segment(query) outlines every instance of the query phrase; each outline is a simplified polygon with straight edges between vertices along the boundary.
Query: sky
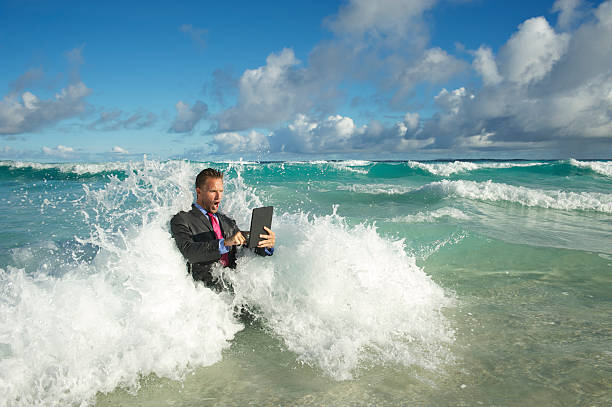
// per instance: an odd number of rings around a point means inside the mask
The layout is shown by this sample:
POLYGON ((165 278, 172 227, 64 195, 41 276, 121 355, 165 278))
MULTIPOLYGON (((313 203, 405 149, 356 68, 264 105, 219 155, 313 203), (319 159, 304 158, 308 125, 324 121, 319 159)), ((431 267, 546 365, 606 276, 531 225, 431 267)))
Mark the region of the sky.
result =
POLYGON ((221 160, 234 159, 433 159, 478 158, 503 159, 612 158, 612 1, 559 0, 547 1, 456 0, 236 1, 230 2, 206 1, 88 2, 78 1, 0 0, 0 160, 61 161, 109 161, 141 159, 143 155, 161 159, 221 160))

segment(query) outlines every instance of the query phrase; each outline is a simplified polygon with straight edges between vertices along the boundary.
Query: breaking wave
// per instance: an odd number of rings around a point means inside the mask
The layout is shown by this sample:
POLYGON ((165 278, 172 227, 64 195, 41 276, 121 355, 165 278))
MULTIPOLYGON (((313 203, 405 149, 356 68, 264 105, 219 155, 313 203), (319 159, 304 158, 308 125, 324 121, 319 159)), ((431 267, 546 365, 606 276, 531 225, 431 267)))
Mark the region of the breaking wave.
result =
POLYGON ((586 168, 591 170, 598 174, 603 175, 607 177, 612 177, 612 161, 579 161, 574 159, 570 159, 570 165, 581 168, 586 168))
MULTIPOLYGON (((103 185, 84 183, 82 199, 60 203, 83 217, 75 242, 41 254, 53 258, 32 260, 26 251, 16 251, 20 263, 0 269, 0 387, 4 405, 92 405, 98 392, 108 392, 120 386, 137 392, 141 377, 153 374, 181 381, 192 369, 217 363, 242 325, 233 313, 237 303, 253 310, 270 333, 278 337, 298 360, 339 381, 356 376, 362 367, 378 364, 416 365, 432 369, 453 358, 448 348, 455 335, 442 311, 453 304, 453 298, 429 278, 404 249, 403 242, 382 238, 372 225, 349 226, 334 210, 331 215, 314 217, 305 212, 277 213, 273 225, 278 237, 276 254, 268 259, 246 252, 239 260, 239 273, 228 271, 223 275, 234 283, 235 296, 215 293, 191 279, 169 233, 169 220, 173 214, 190 206, 193 198, 193 179, 203 165, 180 161, 161 162, 147 161, 128 167, 124 175, 108 174, 103 185), (86 256, 78 251, 91 246, 86 256), (365 250, 361 242, 369 241, 365 250)), ((246 227, 251 207, 262 205, 257 190, 242 179, 242 164, 227 164, 226 195, 222 209, 246 227)), ((99 170, 117 169, 112 163, 99 170)))
POLYGON ((516 167, 530 167, 543 165, 543 163, 536 162, 532 163, 501 162, 479 162, 459 161, 435 163, 425 163, 414 161, 410 161, 406 164, 412 168, 418 168, 426 171, 434 175, 443 176, 449 176, 453 174, 483 169, 504 169, 516 167))
POLYGON ((532 189, 520 186, 514 186, 490 181, 482 182, 461 180, 455 181, 443 180, 425 185, 421 190, 432 191, 438 191, 447 196, 457 196, 469 199, 488 201, 502 201, 514 203, 530 207, 537 207, 564 210, 576 210, 595 211, 607 213, 612 213, 612 194, 588 192, 569 192, 558 190, 550 190, 532 189))
POLYGON ((335 211, 330 216, 312 217, 304 213, 282 215, 275 227, 282 239, 274 260, 249 256, 239 260, 240 273, 229 275, 236 292, 235 302, 248 305, 303 363, 320 369, 326 374, 338 380, 351 379, 360 368, 380 364, 391 365, 420 366, 431 370, 452 359, 448 346, 454 339, 454 332, 442 313, 443 309, 452 305, 454 301, 415 264, 415 259, 406 254, 403 241, 389 241, 380 237, 373 226, 360 225, 350 228, 335 211))

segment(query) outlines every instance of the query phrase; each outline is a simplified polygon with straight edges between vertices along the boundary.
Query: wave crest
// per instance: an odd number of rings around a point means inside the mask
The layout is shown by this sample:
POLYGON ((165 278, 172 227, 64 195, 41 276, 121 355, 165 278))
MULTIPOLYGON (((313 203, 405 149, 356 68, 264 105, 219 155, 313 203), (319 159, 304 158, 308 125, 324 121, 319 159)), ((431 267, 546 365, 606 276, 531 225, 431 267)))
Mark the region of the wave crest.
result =
POLYGON ((457 161, 445 163, 424 163, 416 161, 408 161, 407 164, 410 168, 419 168, 434 175, 443 176, 449 176, 453 174, 483 169, 504 169, 516 167, 529 167, 543 165, 543 163, 516 163, 512 162, 492 163, 477 163, 466 161, 457 161))
POLYGON ((548 190, 532 189, 520 186, 514 186, 501 183, 495 183, 490 180, 485 182, 480 182, 461 180, 455 181, 443 180, 431 183, 421 188, 427 190, 437 190, 446 195, 452 195, 475 200, 494 201, 503 201, 515 203, 525 206, 567 210, 578 210, 595 211, 607 213, 612 213, 612 194, 585 192, 569 192, 557 190, 548 190))
POLYGON ((581 168, 586 168, 591 170, 599 174, 603 175, 607 177, 612 177, 612 161, 579 161, 575 159, 570 159, 570 165, 581 168))

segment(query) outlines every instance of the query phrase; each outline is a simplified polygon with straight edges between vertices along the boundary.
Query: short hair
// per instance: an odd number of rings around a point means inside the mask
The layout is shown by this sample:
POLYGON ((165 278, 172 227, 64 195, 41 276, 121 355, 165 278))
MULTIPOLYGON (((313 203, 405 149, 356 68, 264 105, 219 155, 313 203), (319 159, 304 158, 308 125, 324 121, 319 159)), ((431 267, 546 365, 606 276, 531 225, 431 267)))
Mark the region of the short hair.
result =
POLYGON ((222 172, 212 168, 206 168, 199 173, 196 178, 195 184, 196 188, 203 186, 206 182, 207 178, 218 178, 222 179, 224 174, 222 172))

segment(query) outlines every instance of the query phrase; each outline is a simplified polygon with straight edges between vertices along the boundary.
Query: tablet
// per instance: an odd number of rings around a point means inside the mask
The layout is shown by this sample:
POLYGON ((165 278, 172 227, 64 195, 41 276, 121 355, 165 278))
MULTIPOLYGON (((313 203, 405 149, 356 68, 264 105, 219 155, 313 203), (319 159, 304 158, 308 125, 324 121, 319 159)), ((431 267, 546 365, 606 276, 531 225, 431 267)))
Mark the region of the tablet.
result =
POLYGON ((250 231, 248 237, 246 237, 248 241, 246 246, 249 248, 257 248, 258 244, 261 239, 259 236, 261 234, 267 234, 263 226, 271 228, 271 225, 273 213, 273 206, 267 206, 253 209, 252 214, 250 231))

